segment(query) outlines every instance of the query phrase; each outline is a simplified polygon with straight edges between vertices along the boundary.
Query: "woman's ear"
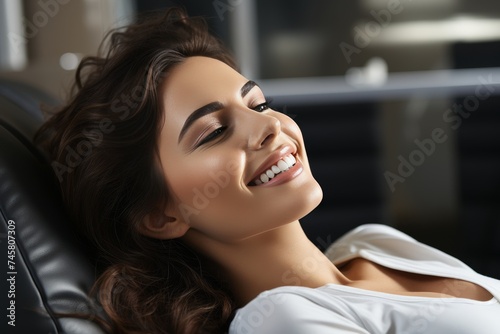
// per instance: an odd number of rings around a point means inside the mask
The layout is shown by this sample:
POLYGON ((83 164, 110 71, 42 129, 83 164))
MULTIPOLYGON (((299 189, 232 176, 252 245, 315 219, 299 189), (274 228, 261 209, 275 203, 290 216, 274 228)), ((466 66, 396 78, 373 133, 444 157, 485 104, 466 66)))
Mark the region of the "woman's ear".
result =
POLYGON ((139 232, 144 235, 150 237, 158 239, 171 239, 178 238, 182 236, 186 233, 190 226, 181 219, 176 218, 178 217, 166 215, 167 213, 160 210, 155 210, 150 213, 144 217, 143 221, 139 224, 139 232))

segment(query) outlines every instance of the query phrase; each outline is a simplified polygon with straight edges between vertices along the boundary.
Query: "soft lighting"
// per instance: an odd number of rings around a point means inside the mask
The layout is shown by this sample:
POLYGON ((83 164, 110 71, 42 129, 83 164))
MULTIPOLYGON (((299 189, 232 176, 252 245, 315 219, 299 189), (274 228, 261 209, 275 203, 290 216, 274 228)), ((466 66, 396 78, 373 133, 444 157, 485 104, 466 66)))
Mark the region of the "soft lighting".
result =
POLYGON ((81 56, 80 54, 72 53, 64 53, 60 58, 59 62, 61 67, 65 70, 74 70, 77 68, 80 61, 81 56))
POLYGON ((467 41, 479 41, 496 40, 500 39, 500 20, 485 18, 466 16, 458 16, 447 20, 439 21, 419 21, 400 23, 392 23, 383 29, 379 36, 373 40, 374 44, 380 44, 387 45, 429 43, 467 41))
POLYGON ((365 67, 353 67, 348 70, 345 77, 347 83, 352 86, 380 86, 384 84, 387 80, 388 74, 388 66, 385 60, 379 57, 372 57, 367 63, 365 67))

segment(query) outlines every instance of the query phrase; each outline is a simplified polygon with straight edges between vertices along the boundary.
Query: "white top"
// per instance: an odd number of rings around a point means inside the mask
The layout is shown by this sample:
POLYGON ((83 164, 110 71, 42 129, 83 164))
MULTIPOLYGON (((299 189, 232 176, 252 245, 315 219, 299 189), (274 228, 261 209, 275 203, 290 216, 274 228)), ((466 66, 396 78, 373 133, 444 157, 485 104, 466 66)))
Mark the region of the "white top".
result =
MULTIPOLYGON (((460 261, 436 249, 419 242, 405 234, 385 225, 369 224, 358 227, 338 240, 327 249, 326 254, 335 265, 357 257, 363 258, 383 266, 397 270, 421 274, 453 278, 472 282, 486 289, 495 297, 491 300, 482 302, 464 298, 440 298, 398 295, 367 290, 335 284, 330 284, 317 288, 290 286, 279 287, 262 293, 244 307, 238 310, 229 328, 229 334, 246 334, 251 333, 268 334, 299 334, 354 333, 375 334, 379 333, 474 334, 500 334, 500 281, 479 274, 460 261)), ((460 282, 448 286, 448 292, 460 296, 460 282)))

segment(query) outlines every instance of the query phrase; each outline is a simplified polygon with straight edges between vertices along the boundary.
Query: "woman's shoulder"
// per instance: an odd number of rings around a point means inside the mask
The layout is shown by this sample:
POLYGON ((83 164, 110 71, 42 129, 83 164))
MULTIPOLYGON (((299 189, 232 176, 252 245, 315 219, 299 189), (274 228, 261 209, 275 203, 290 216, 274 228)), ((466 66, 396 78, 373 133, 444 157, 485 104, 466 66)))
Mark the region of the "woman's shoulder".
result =
POLYGON ((391 226, 382 224, 363 224, 353 229, 337 239, 334 244, 350 243, 354 241, 360 242, 361 241, 371 241, 385 239, 397 239, 404 240, 408 242, 416 242, 416 240, 410 236, 399 230, 391 226))
POLYGON ((463 268, 467 267, 462 262, 435 248, 420 242, 408 235, 388 225, 376 224, 366 224, 356 228, 341 237, 328 247, 324 254, 335 264, 339 264, 357 257, 360 257, 377 262, 382 261, 400 261, 405 262, 412 261, 436 261, 463 268))
MULTIPOLYGON (((321 302, 321 290, 302 287, 285 286, 263 292, 242 308, 238 310, 229 330, 229 334, 244 333, 285 333, 289 334, 298 333, 313 333, 318 334, 329 333, 333 330, 338 329, 338 333, 368 333, 343 314, 332 312, 332 307, 325 307, 321 302)), ((330 299, 329 304, 335 301, 330 299)))
POLYGON ((500 296, 500 280, 484 276, 476 272, 466 264, 460 260, 438 249, 420 242, 400 231, 390 226, 375 224, 361 225, 340 238, 327 248, 325 254, 336 266, 356 258, 360 257, 386 267, 398 270, 414 273, 467 280, 483 286, 496 296, 500 296))

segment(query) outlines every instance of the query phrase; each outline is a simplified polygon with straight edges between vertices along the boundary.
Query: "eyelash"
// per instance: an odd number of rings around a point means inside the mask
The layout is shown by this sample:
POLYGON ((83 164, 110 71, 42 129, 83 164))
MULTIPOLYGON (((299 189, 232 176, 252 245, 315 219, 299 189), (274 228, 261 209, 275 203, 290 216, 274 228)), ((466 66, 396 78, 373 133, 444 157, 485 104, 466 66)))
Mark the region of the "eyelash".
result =
POLYGON ((201 146, 215 139, 227 129, 227 126, 221 126, 210 133, 200 141, 197 147, 201 146))
POLYGON ((267 101, 265 102, 260 104, 252 108, 254 110, 258 112, 262 112, 270 108, 269 106, 270 102, 271 101, 267 101))
MULTIPOLYGON (((215 139, 219 136, 224 133, 224 132, 227 128, 227 126, 221 126, 213 131, 205 137, 198 143, 197 147, 199 147, 215 139)), ((251 108, 253 110, 260 113, 270 108, 270 106, 271 100, 269 99, 263 103, 251 108)))

